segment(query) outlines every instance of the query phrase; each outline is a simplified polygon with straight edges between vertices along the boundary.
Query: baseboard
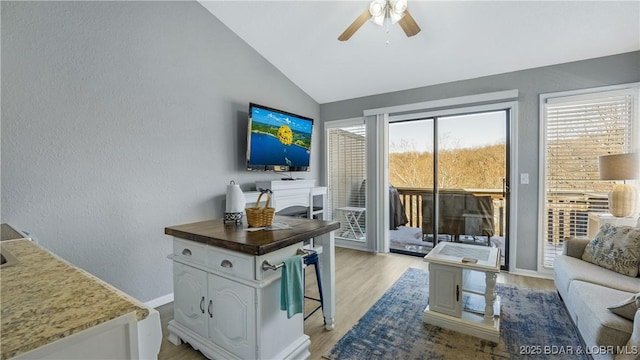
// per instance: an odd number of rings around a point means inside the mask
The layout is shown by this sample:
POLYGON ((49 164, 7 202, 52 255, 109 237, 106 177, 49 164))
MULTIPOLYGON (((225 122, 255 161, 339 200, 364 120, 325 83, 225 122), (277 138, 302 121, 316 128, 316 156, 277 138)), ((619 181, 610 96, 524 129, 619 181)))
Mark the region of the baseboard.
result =
POLYGON ((339 238, 335 238, 335 247, 339 247, 351 249, 356 250, 372 252, 367 246, 367 242, 357 242, 350 240, 344 240, 339 238))
POLYGON ((553 274, 547 273, 541 273, 536 271, 520 269, 516 269, 513 271, 509 271, 509 274, 539 278, 552 280, 554 279, 553 274))
POLYGON ((171 302, 174 300, 174 295, 175 294, 172 293, 165 295, 149 301, 144 303, 147 306, 152 308, 156 308, 171 302))

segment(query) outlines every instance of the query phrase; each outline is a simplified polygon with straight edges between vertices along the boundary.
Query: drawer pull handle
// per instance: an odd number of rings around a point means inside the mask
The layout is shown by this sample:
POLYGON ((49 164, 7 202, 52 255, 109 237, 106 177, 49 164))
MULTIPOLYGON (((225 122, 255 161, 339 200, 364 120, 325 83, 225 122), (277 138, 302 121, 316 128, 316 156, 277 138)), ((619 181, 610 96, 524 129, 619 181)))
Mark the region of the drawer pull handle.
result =
POLYGON ((191 256, 192 254, 191 250, 187 248, 185 248, 184 250, 183 248, 182 254, 186 256, 191 256))
POLYGON ((203 315, 205 312, 204 306, 205 298, 206 297, 202 296, 200 304, 200 308, 203 315))
POLYGON ((232 262, 228 260, 227 261, 226 259, 221 262, 221 266, 225 268, 232 268, 233 266, 232 262))
POLYGON ((212 300, 209 301, 208 309, 208 313, 211 319, 213 317, 212 310, 212 300))

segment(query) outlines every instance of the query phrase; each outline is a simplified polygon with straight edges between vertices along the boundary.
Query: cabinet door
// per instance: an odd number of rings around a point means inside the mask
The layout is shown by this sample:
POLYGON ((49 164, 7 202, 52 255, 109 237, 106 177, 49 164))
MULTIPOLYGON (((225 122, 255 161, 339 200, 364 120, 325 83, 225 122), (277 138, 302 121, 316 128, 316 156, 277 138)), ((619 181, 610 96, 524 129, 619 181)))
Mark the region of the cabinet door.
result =
POLYGON ((174 319, 181 324, 187 327, 203 337, 207 337, 207 314, 206 316, 207 274, 203 271, 174 261, 173 267, 174 275, 174 319))
POLYGON ((208 306, 209 326, 209 337, 216 344, 242 358, 251 359, 256 357, 256 336, 255 332, 256 326, 256 318, 255 289, 250 287, 218 276, 209 275, 209 300, 208 306))
POLYGON ((460 317, 462 313, 462 270, 461 268, 430 263, 429 268, 430 277, 429 278, 429 310, 453 316, 460 317))

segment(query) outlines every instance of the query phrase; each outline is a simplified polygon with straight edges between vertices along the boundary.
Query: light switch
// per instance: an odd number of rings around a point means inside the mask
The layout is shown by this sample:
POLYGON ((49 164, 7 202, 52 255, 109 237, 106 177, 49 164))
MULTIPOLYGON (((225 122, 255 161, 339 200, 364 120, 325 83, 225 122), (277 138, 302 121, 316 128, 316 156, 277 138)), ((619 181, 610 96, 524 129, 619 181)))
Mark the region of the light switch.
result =
POLYGON ((520 184, 529 184, 529 174, 527 173, 521 173, 520 176, 520 184))

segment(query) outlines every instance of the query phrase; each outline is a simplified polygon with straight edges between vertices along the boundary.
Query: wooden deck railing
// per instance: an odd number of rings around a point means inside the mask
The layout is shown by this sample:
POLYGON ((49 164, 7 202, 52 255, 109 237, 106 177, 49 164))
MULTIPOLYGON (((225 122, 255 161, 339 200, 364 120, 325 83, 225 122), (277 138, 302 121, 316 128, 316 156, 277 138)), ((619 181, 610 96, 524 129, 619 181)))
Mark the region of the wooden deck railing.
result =
MULTIPOLYGON (((421 228, 423 223, 423 203, 422 205, 423 196, 433 196, 433 189, 417 188, 411 188, 397 187, 401 202, 404 206, 405 212, 409 220, 406 226, 421 228)), ((506 228, 505 223, 505 210, 503 193, 501 190, 489 189, 469 189, 459 190, 461 189, 449 190, 445 189, 441 192, 446 192, 451 191, 458 192, 462 191, 468 193, 478 196, 491 196, 492 199, 494 212, 493 216, 494 220, 494 234, 498 236, 503 236, 506 228)))
MULTIPOLYGON (((606 194, 578 193, 559 193, 549 195, 546 212, 548 227, 544 229, 547 242, 557 244, 561 243, 566 238, 572 236, 583 236, 587 235, 588 214, 592 212, 607 212, 606 194)), ((406 226, 422 228, 423 221, 423 208, 422 204, 423 196, 433 196, 433 189, 397 187, 397 189, 409 221, 406 226)), ((465 189, 461 191, 478 196, 491 196, 493 203, 495 236, 504 236, 506 229, 506 212, 505 199, 502 191, 493 189, 465 189)), ((460 190, 450 190, 444 189, 443 192, 460 190)))
POLYGON ((404 207, 406 215, 409 221, 406 226, 422 228, 422 198, 423 194, 428 194, 428 189, 410 188, 397 188, 400 198, 400 200, 404 207))

